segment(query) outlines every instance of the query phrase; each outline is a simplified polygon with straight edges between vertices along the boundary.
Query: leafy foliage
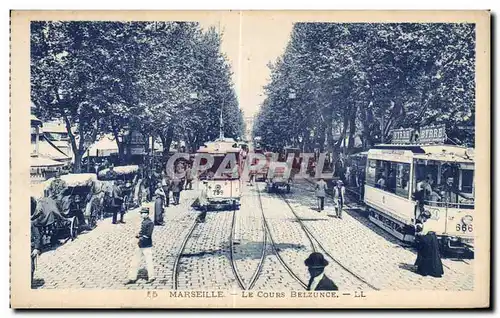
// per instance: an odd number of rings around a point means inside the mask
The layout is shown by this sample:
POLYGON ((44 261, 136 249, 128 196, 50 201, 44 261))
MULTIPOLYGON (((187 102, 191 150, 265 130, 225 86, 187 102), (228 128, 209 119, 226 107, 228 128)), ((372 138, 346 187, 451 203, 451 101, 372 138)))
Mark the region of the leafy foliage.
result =
POLYGON ((271 148, 281 148, 287 144, 309 150, 316 148, 339 152, 341 147, 351 150, 354 146, 354 138, 359 135, 365 149, 376 143, 388 141, 392 129, 403 127, 416 127, 432 124, 446 124, 449 138, 456 143, 474 145, 474 133, 462 127, 474 127, 475 101, 474 68, 475 64, 475 29, 473 24, 425 24, 421 23, 391 24, 362 24, 296 23, 293 29, 290 41, 283 55, 271 66, 271 81, 265 88, 266 98, 258 115, 253 130, 254 136, 261 136, 264 143, 271 148))
POLYGON ((161 138, 167 153, 173 140, 184 140, 193 149, 201 143, 218 135, 219 111, 223 107, 226 121, 225 133, 232 137, 238 137, 243 128, 243 120, 232 85, 230 68, 226 58, 220 51, 221 39, 214 29, 203 31, 197 23, 191 22, 61 22, 46 21, 31 23, 31 99, 39 107, 36 114, 44 119, 60 118, 65 121, 75 155, 75 170, 79 170, 81 158, 90 144, 102 133, 113 133, 123 156, 124 135, 132 129, 161 138))

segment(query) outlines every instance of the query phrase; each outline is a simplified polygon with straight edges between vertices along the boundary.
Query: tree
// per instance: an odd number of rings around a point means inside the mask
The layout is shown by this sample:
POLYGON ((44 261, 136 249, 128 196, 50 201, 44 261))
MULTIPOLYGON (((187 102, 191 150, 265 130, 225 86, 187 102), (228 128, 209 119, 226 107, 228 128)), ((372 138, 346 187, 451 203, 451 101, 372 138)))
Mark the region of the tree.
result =
POLYGON ((32 22, 31 27, 31 98, 34 103, 42 106, 38 115, 45 119, 60 118, 64 120, 75 159, 74 172, 80 171, 81 159, 89 144, 95 141, 98 131, 98 119, 100 115, 99 105, 93 104, 98 88, 94 85, 97 73, 97 67, 94 63, 94 52, 92 42, 93 37, 98 29, 92 24, 82 24, 78 22, 32 22))
POLYGON ((445 123, 451 136, 463 144, 474 143, 469 130, 457 130, 456 126, 474 126, 474 26, 468 24, 356 24, 310 23, 296 23, 293 28, 290 40, 283 55, 271 66, 271 82, 264 88, 266 97, 254 126, 254 135, 262 136, 265 144, 280 149, 284 143, 300 146, 304 149, 316 147, 336 152, 349 151, 353 148, 355 135, 361 136, 365 149, 378 142, 388 142, 392 129, 402 127, 418 127, 423 125, 445 123), (296 91, 296 98, 292 100, 287 99, 288 91, 296 91))

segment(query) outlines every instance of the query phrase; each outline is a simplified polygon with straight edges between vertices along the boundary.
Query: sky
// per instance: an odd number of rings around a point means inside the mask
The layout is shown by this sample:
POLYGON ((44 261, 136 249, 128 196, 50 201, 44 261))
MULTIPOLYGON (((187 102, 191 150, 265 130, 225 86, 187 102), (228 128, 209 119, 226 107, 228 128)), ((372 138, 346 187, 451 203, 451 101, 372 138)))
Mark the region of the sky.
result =
POLYGON ((211 15, 199 22, 205 28, 213 26, 222 30, 222 42, 221 49, 226 55, 232 67, 233 73, 233 80, 238 98, 245 117, 249 117, 255 115, 264 99, 263 88, 268 82, 270 74, 267 64, 276 60, 284 51, 289 39, 293 23, 284 16, 272 14, 263 15, 256 12, 221 12, 217 15, 211 15))

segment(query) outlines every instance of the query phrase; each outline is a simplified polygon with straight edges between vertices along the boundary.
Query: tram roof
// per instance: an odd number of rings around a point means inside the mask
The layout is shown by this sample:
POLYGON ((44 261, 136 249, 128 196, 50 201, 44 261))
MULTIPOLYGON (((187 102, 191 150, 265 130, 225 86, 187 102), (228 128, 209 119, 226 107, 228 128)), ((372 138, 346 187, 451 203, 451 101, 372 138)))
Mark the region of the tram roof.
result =
POLYGON ((197 151, 197 153, 207 153, 216 154, 233 153, 237 153, 241 150, 237 142, 230 138, 225 138, 223 139, 219 139, 215 141, 206 143, 200 147, 197 151))
POLYGON ((413 157, 417 159, 422 159, 446 161, 465 162, 474 162, 474 149, 461 146, 437 144, 435 145, 429 145, 409 144, 405 145, 391 144, 380 144, 375 146, 371 149, 388 150, 404 150, 411 151, 414 155, 413 157))

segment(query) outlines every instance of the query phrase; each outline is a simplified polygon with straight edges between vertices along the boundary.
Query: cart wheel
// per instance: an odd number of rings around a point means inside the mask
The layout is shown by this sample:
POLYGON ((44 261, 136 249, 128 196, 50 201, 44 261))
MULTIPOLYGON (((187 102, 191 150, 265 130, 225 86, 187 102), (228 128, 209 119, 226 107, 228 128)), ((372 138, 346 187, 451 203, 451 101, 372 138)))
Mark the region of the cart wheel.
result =
POLYGON ((233 200, 232 202, 232 206, 233 210, 237 210, 238 209, 238 205, 236 200, 233 200))
POLYGON ((123 202, 125 211, 127 211, 129 208, 129 204, 130 204, 128 196, 125 196, 123 202))
POLYGON ((78 234, 79 227, 78 223, 78 219, 76 217, 72 217, 71 219, 70 228, 70 236, 71 240, 73 240, 77 238, 78 234))
POLYGON ((88 222, 87 220, 90 229, 94 229, 97 225, 97 222, 96 215, 92 215, 88 218, 88 222))
POLYGON ((290 193, 291 190, 290 185, 287 185, 286 188, 287 193, 290 193))

